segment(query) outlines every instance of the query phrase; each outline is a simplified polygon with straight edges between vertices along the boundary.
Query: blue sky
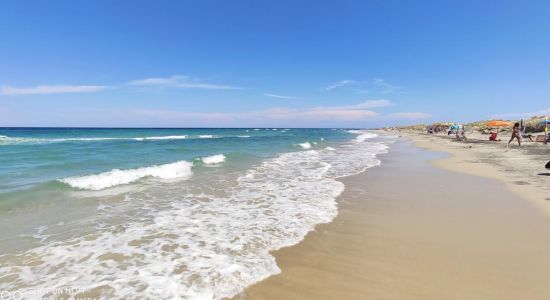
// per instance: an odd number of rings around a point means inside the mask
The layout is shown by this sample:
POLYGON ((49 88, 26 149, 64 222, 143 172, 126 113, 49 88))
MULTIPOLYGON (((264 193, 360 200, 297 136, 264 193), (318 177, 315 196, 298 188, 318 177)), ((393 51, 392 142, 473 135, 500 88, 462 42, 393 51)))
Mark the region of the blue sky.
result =
POLYGON ((536 114, 550 114, 550 1, 358 1, 214 1, 197 1, 3 1, 0 11, 0 126, 72 126, 233 127, 237 126, 358 127, 422 123, 445 120, 462 122, 495 117, 514 118, 536 114))

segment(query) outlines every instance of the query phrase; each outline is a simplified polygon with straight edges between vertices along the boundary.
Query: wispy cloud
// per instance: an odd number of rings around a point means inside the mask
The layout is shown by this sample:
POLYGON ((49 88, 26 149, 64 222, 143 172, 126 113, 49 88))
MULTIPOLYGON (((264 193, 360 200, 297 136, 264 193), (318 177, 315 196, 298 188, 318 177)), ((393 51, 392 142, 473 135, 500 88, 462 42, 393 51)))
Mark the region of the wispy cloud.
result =
POLYGON ((108 88, 107 86, 89 85, 39 85, 41 86, 18 88, 20 87, 16 87, 4 86, 0 87, 0 94, 13 96, 20 95, 54 94, 79 93, 89 93, 96 92, 104 90, 108 88))
POLYGON ((401 87, 398 87, 391 84, 380 78, 375 78, 374 80, 373 78, 372 84, 381 88, 382 88, 382 91, 381 92, 385 94, 392 93, 401 89, 401 87))
POLYGON ((391 101, 384 99, 378 99, 376 100, 367 100, 357 104, 341 106, 322 106, 302 109, 274 108, 259 113, 262 117, 262 118, 275 119, 311 121, 326 121, 330 120, 347 121, 358 121, 373 118, 379 116, 379 113, 371 109, 390 106, 394 105, 391 101))
POLYGON ((338 88, 355 84, 357 82, 353 80, 342 80, 337 82, 336 82, 325 88, 328 91, 338 88))
POLYGON ((380 78, 375 78, 371 80, 344 80, 336 82, 329 86, 324 89, 328 91, 333 90, 339 88, 345 88, 354 91, 359 94, 374 93, 389 94, 397 91, 402 88, 389 83, 385 80, 380 78))
POLYGON ((141 116, 145 116, 148 118, 156 119, 160 119, 168 121, 177 120, 185 120, 193 122, 204 122, 214 124, 221 122, 231 122, 235 120, 237 116, 233 113, 215 112, 186 112, 170 110, 161 110, 139 109, 134 110, 130 111, 131 114, 141 116))
POLYGON ((426 113, 420 112, 397 112, 395 113, 391 113, 384 116, 387 119, 401 119, 414 120, 427 119, 432 117, 431 115, 426 113))
POLYGON ((244 88, 230 85, 216 84, 204 82, 198 79, 187 76, 179 75, 172 75, 174 76, 163 78, 150 78, 135 80, 129 82, 126 84, 131 86, 148 87, 170 87, 174 88, 197 89, 225 90, 239 90, 244 88))
POLYGON ((513 119, 528 118, 536 116, 546 116, 550 115, 550 108, 546 108, 548 109, 543 109, 538 111, 532 112, 507 113, 497 114, 489 116, 489 118, 494 119, 513 119))
POLYGON ((191 112, 155 110, 137 110, 133 111, 134 114, 143 115, 148 117, 170 121, 186 120, 203 124, 215 123, 222 124, 248 124, 252 123, 265 124, 271 123, 284 124, 319 124, 319 122, 328 122, 333 121, 346 122, 369 121, 393 119, 423 119, 431 116, 420 112, 400 112, 384 115, 372 110, 376 108, 385 107, 394 105, 391 101, 383 99, 378 100, 368 100, 357 104, 342 106, 325 106, 321 107, 297 108, 276 107, 263 110, 254 111, 232 112, 191 112))
POLYGON ((286 96, 274 94, 268 93, 263 93, 265 94, 263 95, 268 97, 280 99, 293 100, 297 99, 296 97, 290 96, 286 96))
POLYGON ((216 112, 189 112, 175 111, 153 110, 136 110, 131 113, 158 119, 167 120, 187 120, 193 122, 230 123, 238 124, 243 122, 247 123, 252 122, 264 123, 274 121, 281 121, 293 123, 308 123, 324 121, 354 121, 365 120, 369 118, 376 117, 378 113, 367 110, 352 110, 328 107, 319 107, 317 108, 296 109, 288 108, 272 108, 264 110, 234 113, 216 112))
POLYGON ((368 109, 384 107, 392 106, 394 105, 391 101, 384 99, 378 99, 374 100, 367 100, 355 105, 343 106, 343 108, 350 109, 368 109))

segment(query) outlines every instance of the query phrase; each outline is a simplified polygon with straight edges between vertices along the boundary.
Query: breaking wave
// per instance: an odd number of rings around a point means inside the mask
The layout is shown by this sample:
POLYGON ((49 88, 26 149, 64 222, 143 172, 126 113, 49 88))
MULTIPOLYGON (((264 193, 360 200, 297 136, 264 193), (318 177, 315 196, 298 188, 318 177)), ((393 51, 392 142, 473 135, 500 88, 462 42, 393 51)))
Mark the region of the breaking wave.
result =
POLYGON ((164 179, 187 178, 192 175, 192 163, 185 161, 179 161, 173 163, 133 169, 122 170, 116 169, 106 172, 97 174, 81 176, 77 176, 60 179, 59 181, 67 184, 74 188, 92 190, 99 190, 119 185, 132 183, 142 178, 151 177, 164 179))
POLYGON ((225 161, 226 157, 222 154, 217 154, 219 155, 214 155, 201 158, 201 159, 203 163, 208 165, 213 164, 219 164, 225 161))

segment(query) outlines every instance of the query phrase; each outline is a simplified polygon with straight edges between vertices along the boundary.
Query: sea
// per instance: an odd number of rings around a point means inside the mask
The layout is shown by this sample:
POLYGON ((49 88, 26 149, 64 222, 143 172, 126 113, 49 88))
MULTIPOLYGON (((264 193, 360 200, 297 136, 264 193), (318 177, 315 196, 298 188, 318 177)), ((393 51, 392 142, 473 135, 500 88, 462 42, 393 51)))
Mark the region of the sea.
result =
POLYGON ((346 187, 337 178, 358 174, 381 163, 377 155, 387 152, 397 136, 356 129, 243 128, 225 129, 0 128, 0 292, 24 299, 62 298, 131 299, 219 299, 237 295, 250 285, 281 272, 271 252, 298 243, 319 224, 331 222, 338 214, 337 198, 346 187))

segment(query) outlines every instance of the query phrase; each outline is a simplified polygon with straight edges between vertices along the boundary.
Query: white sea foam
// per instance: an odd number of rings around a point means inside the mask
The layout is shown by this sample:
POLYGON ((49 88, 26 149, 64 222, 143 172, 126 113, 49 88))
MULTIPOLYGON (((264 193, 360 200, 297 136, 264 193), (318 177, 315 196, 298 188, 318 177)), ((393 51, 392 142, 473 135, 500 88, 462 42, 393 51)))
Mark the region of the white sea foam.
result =
POLYGON ((370 133, 364 133, 362 134, 361 134, 355 138, 355 141, 359 143, 364 142, 365 140, 374 138, 378 136, 378 134, 370 133))
POLYGON ((225 161, 226 157, 222 154, 217 154, 219 155, 214 155, 201 158, 201 159, 203 163, 208 165, 215 164, 219 164, 225 161))
POLYGON ((188 137, 185 135, 175 135, 171 136, 159 136, 147 137, 133 138, 136 140, 141 140, 139 141, 146 140, 172 140, 185 139, 188 137))
POLYGON ((236 137, 243 138, 249 138, 252 136, 248 135, 240 135, 236 137))
POLYGON ((306 142, 298 144, 298 146, 304 149, 311 149, 312 145, 312 144, 308 142, 306 142))
POLYGON ((59 138, 38 138, 16 137, 0 136, 0 145, 5 144, 42 144, 51 143, 74 142, 86 142, 109 141, 117 141, 115 140, 125 141, 123 140, 129 141, 133 140, 136 141, 159 140, 176 140, 185 139, 188 137, 185 135, 173 135, 171 136, 163 136, 141 137, 81 137, 59 138))
POLYGON ((110 171, 98 174, 70 177, 58 180, 69 185, 74 188, 92 190, 99 190, 119 185, 131 183, 145 177, 152 177, 164 179, 185 178, 192 176, 192 164, 186 161, 179 161, 174 163, 124 170, 114 169, 110 171))
POLYGON ((40 243, 43 243, 51 236, 43 233, 48 229, 48 226, 44 225, 42 225, 35 228, 36 233, 32 235, 32 237, 40 241, 40 243))
POLYGON ((136 297, 144 299, 219 299, 236 295, 246 287, 280 271, 271 252, 298 243, 318 224, 329 222, 338 214, 336 198, 344 189, 344 185, 335 178, 355 174, 380 163, 376 155, 387 151, 389 141, 368 139, 361 142, 353 142, 328 148, 285 153, 265 161, 238 177, 236 184, 224 190, 223 196, 190 191, 182 184, 169 184, 154 186, 146 192, 137 191, 128 193, 124 202, 96 212, 103 217, 119 221, 112 226, 99 225, 93 234, 50 243, 29 250, 0 265, 0 274, 6 275, 0 285, 0 290, 23 286, 38 291, 37 298, 47 295, 39 293, 47 288, 80 287, 88 290, 96 288, 102 299, 122 299, 136 297))
POLYGON ((199 135, 199 138, 212 138, 215 136, 211 135, 199 135))
POLYGON ((355 142, 361 143, 368 139, 370 139, 378 137, 379 135, 375 133, 364 131, 366 130, 348 130, 347 132, 355 134, 359 134, 358 135, 355 139, 355 142))

